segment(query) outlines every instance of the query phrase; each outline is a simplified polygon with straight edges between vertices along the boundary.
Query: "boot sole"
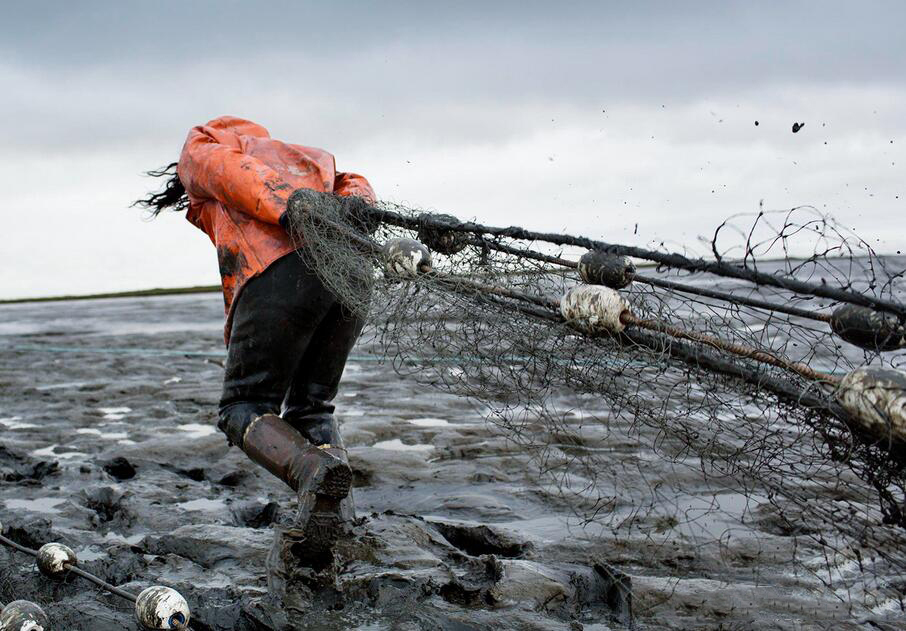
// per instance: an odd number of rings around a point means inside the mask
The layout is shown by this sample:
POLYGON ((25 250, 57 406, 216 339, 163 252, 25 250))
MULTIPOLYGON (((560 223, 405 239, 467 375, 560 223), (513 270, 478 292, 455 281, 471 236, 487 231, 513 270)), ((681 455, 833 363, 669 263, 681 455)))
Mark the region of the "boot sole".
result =
POLYGON ((300 489, 300 493, 308 493, 340 500, 348 496, 352 483, 352 471, 347 462, 326 450, 319 449, 317 453, 318 459, 315 472, 310 476, 307 488, 300 489))
POLYGON ((341 502, 349 495, 352 484, 352 472, 350 466, 334 454, 323 451, 319 454, 321 458, 318 471, 305 493, 315 495, 314 504, 301 529, 308 543, 327 547, 332 546, 344 531, 346 523, 341 514, 341 502))
POLYGON ((334 462, 326 466, 322 480, 313 491, 317 496, 324 496, 340 500, 346 498, 349 494, 352 484, 352 472, 350 466, 337 458, 334 462))

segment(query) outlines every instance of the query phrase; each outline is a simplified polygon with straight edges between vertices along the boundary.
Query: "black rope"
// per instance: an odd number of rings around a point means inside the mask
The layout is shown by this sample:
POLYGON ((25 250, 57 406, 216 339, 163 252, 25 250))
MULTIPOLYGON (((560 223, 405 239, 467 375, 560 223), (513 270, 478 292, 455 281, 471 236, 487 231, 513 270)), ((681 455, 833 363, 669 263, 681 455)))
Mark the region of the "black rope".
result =
POLYGON ((820 284, 809 283, 785 276, 769 274, 719 261, 709 261, 702 259, 692 259, 676 253, 665 253, 637 247, 610 243, 572 235, 536 232, 513 226, 507 228, 487 226, 473 222, 454 222, 444 219, 436 219, 429 216, 408 217, 396 212, 373 208, 369 211, 376 218, 389 224, 413 230, 423 226, 433 227, 438 229, 530 241, 544 241, 557 245, 567 245, 654 261, 665 266, 695 272, 705 272, 720 276, 740 279, 759 285, 775 287, 801 294, 811 295, 873 308, 893 313, 906 319, 906 305, 857 293, 853 291, 820 284))
POLYGON ((824 322, 830 322, 830 315, 818 313, 799 308, 782 305, 747 297, 709 289, 701 288, 647 276, 635 275, 632 280, 639 282, 666 289, 722 300, 733 303, 819 321, 824 322))

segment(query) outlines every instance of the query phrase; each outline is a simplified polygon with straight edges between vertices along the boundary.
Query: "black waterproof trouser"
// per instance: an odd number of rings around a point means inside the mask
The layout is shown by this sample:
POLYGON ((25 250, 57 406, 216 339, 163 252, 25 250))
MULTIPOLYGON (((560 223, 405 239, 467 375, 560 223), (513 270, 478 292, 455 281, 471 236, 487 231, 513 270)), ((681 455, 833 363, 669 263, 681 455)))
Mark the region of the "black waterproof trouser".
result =
POLYGON ((348 356, 365 323, 343 306, 298 253, 291 253, 274 262, 262 273, 246 282, 240 292, 234 309, 220 409, 219 428, 226 433, 230 443, 241 447, 245 430, 252 420, 263 414, 282 414, 284 419, 315 444, 331 443, 330 433, 333 427, 333 402, 348 356))

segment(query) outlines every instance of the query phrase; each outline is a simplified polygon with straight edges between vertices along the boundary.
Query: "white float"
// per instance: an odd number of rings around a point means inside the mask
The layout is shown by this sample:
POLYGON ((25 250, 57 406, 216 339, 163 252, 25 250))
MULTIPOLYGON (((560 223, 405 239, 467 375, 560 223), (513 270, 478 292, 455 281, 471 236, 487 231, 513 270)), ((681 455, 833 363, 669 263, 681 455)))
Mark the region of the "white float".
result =
POLYGON ((17 600, 6 605, 0 612, 0 631, 50 631, 49 619, 40 606, 29 601, 17 600))
POLYGON ((872 435, 906 445, 906 372, 882 367, 861 367, 847 374, 837 390, 836 397, 840 404, 872 435))
POLYGON ((190 612, 187 602, 176 590, 163 586, 153 586, 144 590, 138 595, 135 605, 135 611, 136 619, 143 628, 155 630, 178 629, 188 628, 190 617, 190 612))
POLYGON ((71 548, 59 543, 47 543, 38 550, 37 557, 37 567, 42 574, 50 578, 57 579, 63 578, 68 571, 69 567, 77 564, 77 556, 71 548))
POLYGON ((617 291, 602 285, 578 285, 568 290, 560 300, 560 310, 561 314, 570 326, 586 333, 619 333, 626 328, 619 317, 625 312, 630 312, 630 307, 626 301, 617 291))
POLYGON ((395 238, 387 241, 382 248, 382 252, 384 259, 384 270, 387 275, 405 278, 414 278, 421 274, 431 271, 432 267, 431 254, 427 247, 414 239, 395 238))

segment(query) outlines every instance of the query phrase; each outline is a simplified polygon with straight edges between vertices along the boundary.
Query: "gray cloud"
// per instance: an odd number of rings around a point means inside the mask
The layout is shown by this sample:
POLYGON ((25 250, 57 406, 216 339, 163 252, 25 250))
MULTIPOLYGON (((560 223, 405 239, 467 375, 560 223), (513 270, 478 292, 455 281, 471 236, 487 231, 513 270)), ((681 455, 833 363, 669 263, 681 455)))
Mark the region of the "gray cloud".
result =
POLYGON ((189 2, 30 2, 6 9, 0 24, 0 117, 5 124, 0 153, 0 220, 13 242, 0 253, 0 266, 10 268, 39 255, 45 271, 22 272, 0 286, 0 295, 42 293, 61 286, 89 290, 150 284, 175 285, 212 279, 209 245, 172 216, 146 226, 124 207, 150 185, 138 173, 175 159, 188 128, 224 113, 245 116, 267 125, 275 137, 327 148, 337 154, 340 166, 365 172, 384 196, 509 224, 514 203, 520 208, 519 221, 535 226, 631 238, 635 221, 642 224, 643 238, 694 239, 730 212, 753 209, 762 196, 775 206, 813 203, 873 230, 901 212, 906 118, 906 40, 899 31, 906 20, 906 4, 899 2, 534 2, 279 2, 197 1, 189 2), (83 241, 41 235, 50 216, 83 241), (790 134, 793 119, 808 122, 803 134, 790 134), (165 247, 167 266, 148 264, 165 247), (79 255, 85 243, 105 256, 79 255))
POLYGON ((8 130, 10 145, 52 144, 87 146, 181 134, 188 118, 199 122, 223 112, 265 117, 293 109, 329 131, 332 137, 416 130, 431 137, 444 128, 470 138, 508 137, 525 131, 526 114, 552 117, 575 108, 590 112, 620 104, 655 101, 672 106, 761 87, 766 101, 775 85, 852 84, 905 84, 906 42, 899 30, 906 21, 906 4, 895 2, 695 2, 500 2, 430 3, 421 2, 279 3, 216 2, 206 1, 158 3, 72 2, 24 2, 0 23, 1 80, 12 88, 0 105, 0 116, 17 123, 8 130), (522 114, 494 117, 506 105, 522 114), (48 139, 47 121, 58 123, 48 139))
POLYGON ((204 0, 177 2, 154 3, 86 2, 21 2, 0 24, 0 46, 5 58, 24 65, 71 68, 125 64, 131 67, 168 69, 201 61, 235 62, 260 57, 284 56, 284 65, 266 69, 292 76, 294 64, 307 59, 324 63, 322 80, 336 79, 328 64, 365 53, 372 58, 366 80, 394 77, 394 64, 410 55, 436 70, 418 77, 400 73, 397 77, 435 88, 467 79, 481 93, 515 89, 543 93, 567 87, 591 94, 628 88, 673 95, 684 86, 782 78, 792 79, 870 81, 890 76, 902 80, 902 61, 906 48, 901 30, 906 11, 902 2, 789 1, 777 2, 718 1, 679 3, 668 0, 641 2, 430 2, 258 3, 204 0), (596 85, 606 79, 618 85, 596 85))

